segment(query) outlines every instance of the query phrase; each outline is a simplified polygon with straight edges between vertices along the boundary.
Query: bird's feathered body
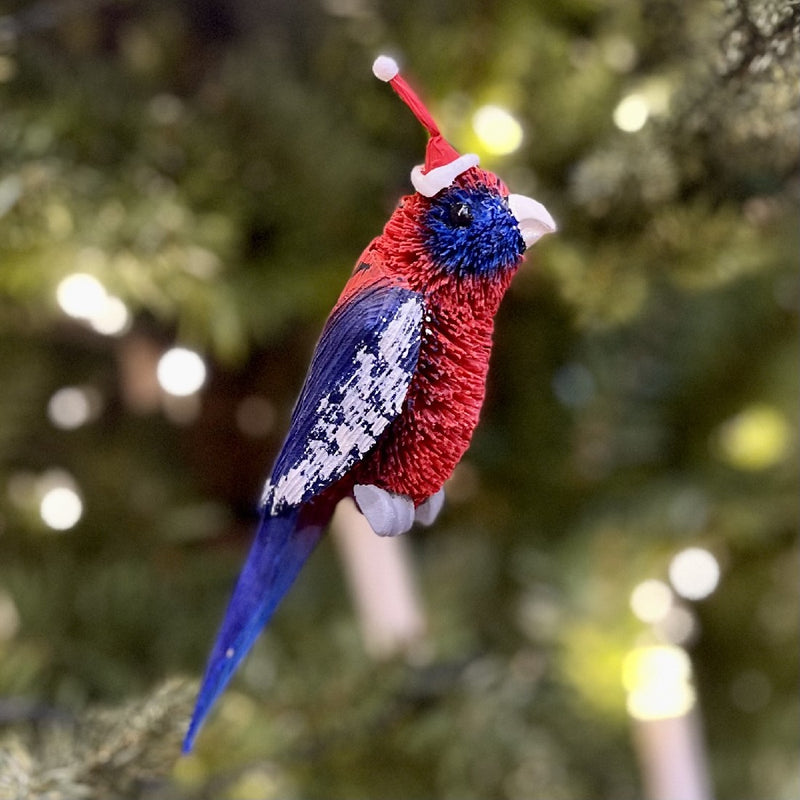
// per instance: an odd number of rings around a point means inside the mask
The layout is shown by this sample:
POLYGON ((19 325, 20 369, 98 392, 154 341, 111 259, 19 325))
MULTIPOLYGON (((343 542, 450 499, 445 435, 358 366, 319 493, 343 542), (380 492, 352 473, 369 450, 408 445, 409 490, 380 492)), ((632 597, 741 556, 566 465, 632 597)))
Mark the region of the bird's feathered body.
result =
MULTIPOLYGON (((374 483, 391 492, 411 497, 417 505, 439 491, 468 447, 483 404, 496 311, 525 250, 517 231, 509 262, 488 265, 485 272, 458 274, 444 270, 431 253, 431 229, 418 223, 430 213, 431 202, 417 194, 403 199, 379 238, 373 241, 358 263, 365 266, 350 281, 378 272, 385 281, 401 281, 420 296, 424 308, 418 361, 401 412, 372 451, 357 467, 353 478, 359 483, 374 483)), ((480 194, 496 193, 498 200, 509 193, 492 173, 473 168, 460 182, 473 184, 480 194)))
MULTIPOLYGON (((321 334, 284 441, 262 495, 260 525, 212 652, 183 750, 189 751, 202 721, 316 545, 339 500, 352 495, 377 533, 394 535, 406 531, 415 519, 429 524, 441 508, 443 486, 469 445, 484 399, 495 314, 530 241, 519 208, 528 210, 539 203, 509 194, 503 182, 465 157, 469 163, 441 188, 422 189, 402 199, 380 235, 363 251, 321 334)), ((532 215, 546 227, 553 221, 536 207, 532 215)))

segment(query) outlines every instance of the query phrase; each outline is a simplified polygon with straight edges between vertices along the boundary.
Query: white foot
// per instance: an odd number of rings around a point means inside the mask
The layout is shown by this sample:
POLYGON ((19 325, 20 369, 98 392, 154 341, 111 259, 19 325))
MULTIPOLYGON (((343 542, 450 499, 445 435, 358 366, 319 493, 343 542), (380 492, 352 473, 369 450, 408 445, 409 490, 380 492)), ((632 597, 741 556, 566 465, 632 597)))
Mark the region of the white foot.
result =
POLYGON ((437 518, 443 506, 445 498, 444 489, 440 489, 438 492, 431 496, 416 508, 414 520, 425 526, 431 525, 437 518))
POLYGON ((364 515, 377 535, 384 536, 394 536, 407 532, 411 527, 414 521, 414 503, 408 496, 391 493, 374 485, 357 485, 353 489, 355 499, 360 511, 364 515))

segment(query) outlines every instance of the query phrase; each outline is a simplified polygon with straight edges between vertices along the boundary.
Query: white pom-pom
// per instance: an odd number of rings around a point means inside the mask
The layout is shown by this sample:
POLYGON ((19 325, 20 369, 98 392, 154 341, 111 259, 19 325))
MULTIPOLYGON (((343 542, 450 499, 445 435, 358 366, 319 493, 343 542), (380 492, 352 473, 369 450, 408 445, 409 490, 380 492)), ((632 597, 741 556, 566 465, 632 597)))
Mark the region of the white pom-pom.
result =
POLYGON ((397 62, 389 56, 383 55, 379 55, 375 60, 373 64, 373 74, 379 79, 385 82, 391 81, 399 72, 399 68, 397 62))

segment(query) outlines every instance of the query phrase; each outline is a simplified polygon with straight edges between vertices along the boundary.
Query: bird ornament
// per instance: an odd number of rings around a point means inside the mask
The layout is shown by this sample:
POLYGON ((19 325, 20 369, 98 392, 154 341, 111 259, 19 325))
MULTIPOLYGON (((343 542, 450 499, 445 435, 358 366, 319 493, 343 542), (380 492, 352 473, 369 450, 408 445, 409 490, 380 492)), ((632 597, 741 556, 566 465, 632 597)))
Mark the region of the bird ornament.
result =
POLYGON ((415 522, 430 526, 444 505, 444 485, 469 445, 484 399, 495 315, 528 247, 557 226, 541 202, 512 193, 495 174, 479 167, 478 155, 460 154, 444 139, 431 115, 389 56, 379 56, 372 65, 375 76, 391 85, 429 134, 424 163, 410 172, 414 193, 402 198, 380 234, 364 250, 321 332, 283 443, 263 491, 257 531, 212 650, 182 750, 188 753, 207 715, 319 541, 339 500, 351 496, 378 536, 405 534, 415 522))

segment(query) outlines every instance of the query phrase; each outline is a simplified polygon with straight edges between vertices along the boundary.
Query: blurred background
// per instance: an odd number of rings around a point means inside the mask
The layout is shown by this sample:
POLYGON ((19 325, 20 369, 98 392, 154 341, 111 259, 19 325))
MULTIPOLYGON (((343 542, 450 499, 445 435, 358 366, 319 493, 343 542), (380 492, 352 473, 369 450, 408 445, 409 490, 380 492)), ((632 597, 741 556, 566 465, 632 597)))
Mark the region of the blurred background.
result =
MULTIPOLYGON (((341 0, 6 0, 0 4, 0 798, 459 798, 787 800, 798 796, 797 387, 798 4, 787 0, 520 0, 516 2, 341 0), (179 743, 209 648, 251 537, 255 502, 282 437, 316 337, 356 258, 409 187, 409 171, 423 159, 425 135, 410 113, 370 69, 379 51, 396 55, 458 150, 477 152, 512 188, 545 202, 561 229, 533 249, 500 310, 486 407, 473 446, 448 487, 448 505, 435 527, 411 532, 400 547, 416 627, 380 646, 370 642, 347 549, 331 536, 321 545, 218 707, 191 756, 178 760, 179 743), (663 788, 670 775, 688 781, 681 790, 663 788)), ((378 596, 367 603, 391 635, 391 613, 378 596)))

